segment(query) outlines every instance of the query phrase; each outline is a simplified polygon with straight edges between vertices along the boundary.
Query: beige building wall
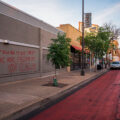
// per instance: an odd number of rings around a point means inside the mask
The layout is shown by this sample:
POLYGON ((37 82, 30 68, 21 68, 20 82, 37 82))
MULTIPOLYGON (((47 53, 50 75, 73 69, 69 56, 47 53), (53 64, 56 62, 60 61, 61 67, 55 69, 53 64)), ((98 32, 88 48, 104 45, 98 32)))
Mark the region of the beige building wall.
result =
POLYGON ((81 48, 81 44, 80 43, 77 39, 81 36, 82 36, 82 33, 77 29, 71 25, 69 24, 63 24, 58 27, 57 28, 65 32, 66 33, 66 37, 70 38, 71 40, 71 45, 73 45, 81 48))
MULTIPOLYGON (((91 33, 90 32, 96 33, 98 30, 99 26, 96 24, 92 24, 92 26, 88 28, 85 28, 85 32, 91 33)), ((79 31, 82 32, 82 22, 79 22, 79 31)))
POLYGON ((114 40, 110 43, 114 44, 114 48, 111 49, 112 55, 112 61, 119 61, 120 59, 120 54, 119 47, 118 49, 119 44, 117 40, 114 40))

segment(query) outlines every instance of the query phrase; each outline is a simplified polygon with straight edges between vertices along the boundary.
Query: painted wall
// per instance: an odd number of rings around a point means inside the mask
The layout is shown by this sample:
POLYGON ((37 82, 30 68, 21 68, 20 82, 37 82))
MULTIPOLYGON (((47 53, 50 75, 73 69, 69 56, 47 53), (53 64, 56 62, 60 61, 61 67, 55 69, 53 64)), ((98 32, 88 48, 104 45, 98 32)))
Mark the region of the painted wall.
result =
POLYGON ((64 33, 63 32, 46 23, 35 18, 25 13, 11 7, 12 6, 7 5, 2 2, 0 2, 0 82, 10 81, 24 79, 34 77, 41 76, 45 73, 53 72, 54 68, 51 63, 47 60, 48 46, 50 45, 51 41, 52 38, 56 38, 58 32, 64 33), (8 44, 4 44, 5 40, 6 40, 10 43, 8 44))

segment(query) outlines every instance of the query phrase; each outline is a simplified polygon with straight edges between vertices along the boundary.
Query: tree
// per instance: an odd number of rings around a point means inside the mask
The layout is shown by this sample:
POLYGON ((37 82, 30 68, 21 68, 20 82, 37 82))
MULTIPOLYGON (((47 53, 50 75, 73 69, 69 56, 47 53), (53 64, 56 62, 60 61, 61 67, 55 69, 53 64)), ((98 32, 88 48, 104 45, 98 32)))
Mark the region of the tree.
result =
MULTIPOLYGON (((109 34, 109 39, 108 37, 109 41, 108 39, 109 43, 109 48, 107 48, 106 51, 106 61, 108 62, 107 58, 108 50, 109 49, 109 50, 112 49, 112 51, 114 47, 115 47, 113 43, 114 40, 118 40, 118 39, 120 35, 120 28, 118 28, 114 25, 110 23, 105 23, 103 26, 103 27, 108 34, 109 34)), ((110 62, 110 61, 109 60, 109 62, 110 62)))
POLYGON ((107 54, 108 50, 110 46, 111 38, 110 39, 111 33, 111 31, 107 28, 109 27, 104 26, 102 27, 100 27, 98 32, 97 36, 100 41, 101 38, 101 42, 104 44, 100 47, 102 47, 102 51, 100 57, 103 57, 103 55, 107 54))
MULTIPOLYGON (((107 23, 105 24, 101 27, 99 27, 99 29, 97 33, 86 33, 84 40, 85 38, 85 45, 92 53, 93 55, 94 53, 95 59, 95 61, 98 57, 99 59, 103 58, 104 55, 108 56, 107 55, 108 50, 111 46, 111 40, 117 39, 119 37, 120 33, 120 29, 118 28, 115 27, 117 26, 110 24, 107 23)), ((81 38, 77 38, 80 40, 81 40, 81 38)))
POLYGON ((110 32, 110 39, 113 40, 117 40, 120 35, 120 28, 117 28, 115 24, 114 26, 112 23, 106 23, 103 25, 104 29, 105 27, 107 31, 110 32))
MULTIPOLYGON (((103 53, 104 48, 104 44, 101 38, 100 39, 100 35, 99 37, 97 33, 97 35, 93 33, 88 33, 85 37, 85 46, 89 48, 88 49, 92 52, 90 53, 94 54, 95 60, 95 64, 96 62, 96 61, 98 58, 102 58, 100 57, 102 56, 104 52, 103 53)), ((96 64, 95 67, 96 69, 96 64)))
POLYGON ((62 66, 62 68, 70 65, 71 60, 70 59, 70 41, 72 41, 68 38, 66 38, 66 34, 63 34, 63 35, 59 33, 58 32, 57 38, 53 39, 52 40, 51 38, 52 42, 48 48, 48 52, 47 59, 50 60, 55 67, 55 79, 57 79, 56 76, 56 70, 57 68, 61 68, 62 66))
MULTIPOLYGON (((93 55, 94 53, 95 60, 95 64, 97 59, 102 59, 105 54, 107 53, 110 43, 110 32, 104 27, 100 27, 98 31, 98 33, 86 33, 86 35, 84 39, 85 39, 85 46, 90 50, 93 55)), ((80 37, 79 40, 81 39, 80 37)))

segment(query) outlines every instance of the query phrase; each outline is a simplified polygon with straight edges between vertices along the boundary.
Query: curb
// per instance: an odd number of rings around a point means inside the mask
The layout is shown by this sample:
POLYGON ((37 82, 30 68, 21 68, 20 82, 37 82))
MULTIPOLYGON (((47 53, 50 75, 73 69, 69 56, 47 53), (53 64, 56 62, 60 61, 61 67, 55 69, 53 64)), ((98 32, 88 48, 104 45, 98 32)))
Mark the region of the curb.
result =
POLYGON ((87 79, 84 81, 80 82, 80 83, 69 88, 63 91, 58 93, 58 94, 44 99, 35 103, 32 103, 34 104, 28 106, 21 110, 19 110, 12 114, 8 116, 7 116, 1 120, 27 120, 41 112, 48 108, 64 99, 72 94, 78 90, 86 86, 91 83, 95 80, 109 71, 110 70, 105 70, 107 71, 104 71, 92 77, 87 79))

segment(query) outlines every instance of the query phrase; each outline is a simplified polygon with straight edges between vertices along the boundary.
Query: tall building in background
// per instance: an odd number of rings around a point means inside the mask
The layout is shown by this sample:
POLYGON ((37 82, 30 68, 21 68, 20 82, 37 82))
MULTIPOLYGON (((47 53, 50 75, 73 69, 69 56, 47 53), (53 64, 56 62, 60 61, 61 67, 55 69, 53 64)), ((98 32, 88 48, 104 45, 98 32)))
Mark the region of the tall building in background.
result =
MULTIPOLYGON (((85 32, 91 33, 91 32, 95 33, 99 32, 98 31, 99 26, 96 24, 92 24, 91 27, 85 28, 85 32)), ((82 22, 79 22, 79 28, 78 28, 81 33, 82 31, 82 22)))

